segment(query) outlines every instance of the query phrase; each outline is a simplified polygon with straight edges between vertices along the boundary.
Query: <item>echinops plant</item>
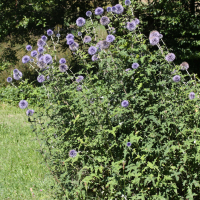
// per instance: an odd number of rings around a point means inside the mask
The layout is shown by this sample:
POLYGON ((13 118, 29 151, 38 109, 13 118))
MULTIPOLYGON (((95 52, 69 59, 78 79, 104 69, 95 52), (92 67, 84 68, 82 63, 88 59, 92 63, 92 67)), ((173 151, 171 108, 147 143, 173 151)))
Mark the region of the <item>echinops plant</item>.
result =
MULTIPOLYGON (((101 7, 86 12, 86 16, 81 16, 76 20, 77 28, 77 35, 68 33, 66 37, 66 42, 82 69, 75 73, 66 63, 66 59, 56 56, 54 39, 52 30, 47 30, 47 35, 38 40, 38 51, 34 50, 30 53, 34 60, 30 63, 30 56, 26 55, 22 58, 22 63, 27 63, 39 72, 37 80, 45 88, 47 99, 40 105, 45 111, 38 112, 30 111, 28 102, 24 99, 20 100, 19 107, 27 110, 26 112, 36 134, 43 142, 43 153, 50 168, 60 187, 57 193, 58 199, 178 199, 198 199, 200 195, 200 182, 199 169, 200 165, 199 118, 199 80, 195 79, 195 74, 188 74, 189 64, 186 62, 175 64, 177 55, 169 52, 163 40, 164 36, 156 30, 150 30, 149 38, 142 34, 142 22, 133 16, 134 2, 126 0, 123 5, 118 4, 107 8, 107 12, 101 7), (105 39, 96 40, 98 22, 106 28, 108 35, 105 39), (54 45, 54 50, 50 50, 46 43, 50 36, 54 45), (84 44, 84 49, 79 43, 81 37, 84 44), (150 52, 150 46, 154 46, 154 50, 150 52)), ((26 49, 32 50, 29 44, 26 49)), ((21 79, 23 75, 17 72, 21 79)), ((8 82, 13 81, 10 76, 8 82)))

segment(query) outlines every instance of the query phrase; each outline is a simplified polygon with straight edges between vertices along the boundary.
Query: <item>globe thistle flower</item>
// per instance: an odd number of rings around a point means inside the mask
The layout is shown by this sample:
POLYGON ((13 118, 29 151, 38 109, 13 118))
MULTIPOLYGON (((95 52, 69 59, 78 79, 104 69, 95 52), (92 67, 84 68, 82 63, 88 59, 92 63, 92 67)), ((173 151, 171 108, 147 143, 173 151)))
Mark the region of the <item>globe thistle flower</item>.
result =
POLYGON ((82 86, 80 85, 78 86, 77 86, 76 90, 79 91, 80 91, 82 90, 82 86))
POLYGON ((40 62, 43 61, 44 63, 44 56, 43 55, 39 57, 38 58, 39 63, 40 62))
POLYGON ((45 80, 45 76, 44 75, 40 75, 37 77, 37 81, 40 83, 44 82, 45 80))
POLYGON ((166 55, 165 60, 169 62, 172 62, 175 58, 175 54, 171 53, 170 53, 166 55))
POLYGON ((91 37, 89 36, 85 36, 83 40, 84 43, 88 43, 91 42, 91 37))
POLYGON ((45 78, 48 80, 50 80, 50 76, 49 75, 45 78))
POLYGON ((162 39, 163 37, 163 35, 161 34, 159 34, 159 39, 162 39))
POLYGON ((92 16, 92 12, 91 11, 87 11, 86 14, 87 17, 91 17, 92 16))
POLYGON ((22 109, 24 109, 28 107, 28 102, 25 100, 21 100, 19 103, 19 107, 22 109))
POLYGON ((45 54, 43 58, 43 61, 47 64, 51 63, 52 59, 51 55, 49 54, 45 54))
POLYGON ((73 45, 74 43, 74 39, 68 39, 67 42, 68 45, 73 45))
POLYGON ((70 50, 75 51, 79 48, 79 44, 75 42, 71 45, 69 45, 70 50))
POLYGON ((111 35, 109 35, 106 37, 106 41, 110 43, 114 41, 115 40, 115 36, 111 35))
POLYGON ((127 146, 130 147, 131 145, 131 143, 129 142, 127 142, 127 146))
POLYGON ((13 74, 13 78, 16 80, 20 80, 22 77, 22 72, 18 71, 18 74, 13 74))
POLYGON ((83 76, 78 76, 76 80, 77 83, 81 82, 84 78, 83 76))
POLYGON ((93 60, 91 61, 95 61, 99 59, 98 56, 99 55, 94 54, 96 55, 93 55, 91 59, 93 60))
POLYGON ((122 107, 127 107, 129 104, 130 103, 126 100, 123 100, 121 104, 122 107))
POLYGON ((59 67, 60 72, 64 72, 68 70, 68 66, 65 64, 61 64, 59 67))
POLYGON ((73 39, 74 39, 74 35, 72 34, 67 34, 66 39, 66 40, 73 39))
POLYGON ((40 47, 42 47, 46 45, 46 42, 41 39, 40 38, 37 42, 37 46, 40 47))
POLYGON ((138 18, 137 17, 134 21, 137 26, 140 22, 138 18))
POLYGON ((98 50, 99 52, 101 50, 102 42, 104 41, 99 41, 96 45, 96 47, 98 50))
POLYGON ((23 56, 22 60, 22 64, 23 62, 24 64, 29 62, 30 61, 30 57, 28 55, 24 55, 26 56, 23 56))
POLYGON ((26 112, 27 117, 28 116, 32 116, 34 114, 34 110, 32 110, 28 109, 26 112))
POLYGON ((192 92, 189 94, 189 99, 191 100, 195 98, 195 94, 196 93, 192 92))
POLYGON ((78 36, 82 36, 82 32, 78 32, 78 36))
POLYGON ((59 32, 57 35, 56 33, 56 37, 58 37, 59 39, 60 35, 59 32))
POLYGON ((42 47, 40 47, 36 50, 41 54, 44 52, 44 48, 42 47))
POLYGON ((31 58, 30 61, 31 62, 33 62, 35 60, 31 58))
POLYGON ((151 31, 149 36, 149 40, 151 37, 158 37, 159 38, 160 33, 158 31, 154 30, 155 31, 151 31))
POLYGON ((39 61, 37 64, 37 66, 41 69, 42 69, 46 68, 47 64, 43 61, 39 61))
POLYGON ((53 31, 50 29, 47 30, 47 35, 50 36, 54 35, 53 34, 53 31))
POLYGON ((8 83, 12 82, 12 78, 10 77, 8 77, 7 80, 7 82, 10 82, 8 83))
POLYGON ((42 38, 41 39, 45 42, 47 41, 47 37, 44 35, 40 37, 42 38))
MULTIPOLYGON (((37 55, 37 51, 35 50, 33 51, 31 51, 31 57, 36 57, 37 55)), ((39 48, 41 48, 40 46, 39 48)))
POLYGON ((80 17, 76 20, 76 22, 77 26, 82 27, 85 23, 86 22, 84 18, 80 17))
POLYGON ((154 46, 155 44, 156 46, 159 42, 159 38, 157 37, 151 37, 150 40, 150 44, 154 46))
POLYGON ((131 68, 128 68, 124 71, 126 72, 131 70, 131 68))
POLYGON ((13 74, 18 74, 19 72, 19 70, 18 69, 14 69, 13 72, 13 74))
POLYGON ((131 4, 130 0, 125 0, 125 5, 128 6, 131 4))
POLYGON ((108 31, 108 34, 115 34, 116 33, 116 29, 113 27, 109 28, 112 30, 108 31))
POLYGON ((93 55, 97 53, 97 48, 93 46, 91 46, 90 48, 89 46, 88 53, 91 55, 93 55))
POLYGON ((130 22, 127 22, 127 24, 126 28, 130 31, 132 31, 136 29, 136 25, 134 21, 130 22))
POLYGON ((69 157, 73 157, 71 158, 76 157, 77 153, 77 151, 75 150, 70 150, 69 153, 69 157))
POLYGON ((181 70, 188 70, 189 66, 190 65, 186 62, 183 62, 179 65, 181 66, 181 70))
POLYGON ((32 50, 32 46, 31 45, 27 45, 26 47, 27 51, 31 51, 32 50))
POLYGON ((122 5, 120 4, 116 4, 115 6, 116 10, 115 13, 118 14, 122 14, 124 11, 124 9, 122 5))
POLYGON ((132 66, 133 69, 137 69, 139 66, 139 64, 137 63, 133 63, 132 66))
POLYGON ((101 49, 105 49, 109 48, 110 44, 110 42, 108 42, 105 40, 103 40, 101 44, 101 49))
POLYGON ((175 82, 179 82, 181 78, 179 75, 175 75, 173 78, 174 83, 175 82))
POLYGON ((112 8, 111 7, 107 7, 107 12, 111 12, 112 10, 112 8))
POLYGON ((116 9, 116 7, 114 6, 111 8, 113 13, 115 13, 116 9))
POLYGON ((95 10, 95 15, 102 15, 104 11, 104 9, 100 7, 97 7, 95 10))
POLYGON ((66 63, 66 59, 65 58, 61 58, 59 61, 59 64, 65 64, 66 63))
POLYGON ((110 19, 106 16, 102 16, 100 20, 100 23, 105 26, 109 24, 110 23, 110 19))

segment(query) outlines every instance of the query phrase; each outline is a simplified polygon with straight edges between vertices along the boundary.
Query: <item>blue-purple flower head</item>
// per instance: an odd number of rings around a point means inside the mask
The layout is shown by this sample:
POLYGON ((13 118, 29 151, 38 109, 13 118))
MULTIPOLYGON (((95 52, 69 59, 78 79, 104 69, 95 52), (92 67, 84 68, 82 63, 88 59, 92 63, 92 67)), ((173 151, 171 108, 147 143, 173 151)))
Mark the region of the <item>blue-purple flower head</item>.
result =
POLYGON ((77 153, 77 151, 73 149, 74 150, 70 150, 69 153, 69 157, 73 157, 72 158, 76 157, 77 153))
POLYGON ((181 66, 181 70, 188 70, 189 66, 190 65, 186 62, 183 62, 179 65, 181 66))
POLYGON ((87 11, 86 14, 87 17, 91 17, 92 16, 92 12, 91 11, 87 11))
POLYGON ((38 63, 37 61, 37 65, 40 69, 44 69, 47 65, 44 61, 39 61, 38 63))
POLYGON ((44 75, 40 75, 37 77, 37 81, 40 83, 44 82, 45 80, 45 76, 44 75))
POLYGON ((97 7, 95 10, 95 15, 102 15, 104 11, 104 9, 100 7, 97 7))
POLYGON ((74 39, 74 35, 72 34, 67 34, 66 39, 66 40, 73 39, 74 39))
POLYGON ((134 21, 130 22, 127 22, 126 28, 130 31, 132 31, 136 29, 136 25, 134 21))
POLYGON ((88 53, 91 55, 93 55, 97 53, 97 48, 93 46, 91 46, 90 48, 89 46, 88 53))
POLYGON ((127 107, 129 104, 130 103, 126 100, 123 100, 121 104, 122 107, 127 107))
POLYGON ((78 32, 78 36, 82 36, 82 32, 78 32))
POLYGON ((107 7, 107 12, 111 12, 112 10, 112 8, 111 7, 107 7))
POLYGON ((23 56, 22 60, 22 64, 23 62, 24 64, 29 62, 30 61, 30 57, 28 55, 24 55, 26 56, 23 56))
POLYGON ((79 76, 76 78, 76 82, 78 82, 78 83, 82 81, 84 78, 83 76, 79 76))
POLYGON ((134 21, 137 26, 140 22, 140 21, 137 17, 134 21))
POLYGON ((89 36, 85 36, 83 40, 84 43, 88 43, 91 42, 91 37, 89 36))
POLYGON ((131 2, 130 0, 125 0, 125 5, 128 6, 132 3, 131 2))
POLYGON ((44 40, 40 39, 37 41, 37 46, 40 47, 42 47, 46 45, 46 42, 44 40))
POLYGON ((50 36, 54 35, 53 34, 53 31, 50 29, 47 30, 47 35, 50 36))
POLYGON ((124 11, 124 9, 122 5, 120 4, 116 4, 115 7, 116 8, 115 13, 118 14, 122 14, 124 11))
POLYGON ((151 37, 158 37, 159 38, 160 33, 158 31, 154 30, 155 31, 151 31, 149 36, 149 40, 151 37))
MULTIPOLYGON (((38 51, 34 50, 32 51, 31 52, 31 57, 36 57, 37 56, 37 52, 38 51)), ((39 48, 41 48, 40 46, 39 48)))
POLYGON ((108 34, 115 34, 116 33, 116 29, 113 27, 112 26, 108 32, 108 34))
POLYGON ((61 64, 59 67, 60 72, 66 72, 68 70, 68 66, 65 64, 61 64))
POLYGON ((175 82, 179 82, 181 78, 179 75, 175 75, 173 78, 174 83, 175 82))
POLYGON ((114 5, 111 9, 114 14, 116 10, 116 7, 114 5))
POLYGON ((59 39, 60 35, 59 32, 57 35, 56 33, 56 37, 58 37, 59 39))
POLYGON ((195 94, 196 93, 192 92, 189 94, 189 99, 191 100, 195 98, 195 94))
POLYGON ((75 42, 71 45, 69 45, 70 50, 74 51, 78 50, 79 46, 80 45, 76 42, 75 42))
POLYGON ((153 46, 158 44, 159 42, 159 37, 153 37, 155 36, 149 38, 151 46, 152 44, 153 46))
POLYGON ((67 41, 67 45, 73 45, 74 43, 74 39, 68 39, 67 41))
POLYGON ((34 110, 32 110, 28 109, 26 112, 27 117, 28 116, 32 116, 34 114, 34 110))
POLYGON ((139 64, 137 63, 133 63, 132 66, 133 69, 137 69, 139 66, 139 64))
POLYGON ((44 51, 44 48, 42 47, 38 47, 38 50, 37 50, 41 55, 44 51))
POLYGON ((26 48, 27 51, 31 51, 32 50, 32 46, 31 45, 27 45, 26 48))
POLYGON ((13 74, 18 74, 19 72, 19 70, 18 69, 14 69, 13 72, 13 74))
POLYGON ((131 68, 128 68, 124 71, 127 72, 131 70, 131 68))
POLYGON ((102 16, 100 20, 100 23, 104 26, 108 25, 110 23, 110 19, 106 16, 102 16))
POLYGON ((131 145, 131 143, 129 142, 127 142, 127 146, 130 147, 131 145))
POLYGON ((84 26, 85 22, 86 22, 84 18, 80 17, 76 20, 77 27, 78 26, 80 27, 84 26))
POLYGON ((44 35, 40 37, 42 38, 41 39, 45 42, 47 41, 47 37, 44 35))
POLYGON ((22 109, 24 109, 28 107, 28 102, 25 100, 21 100, 19 103, 19 107, 22 109))
POLYGON ((50 64, 52 62, 52 58, 50 54, 46 54, 43 56, 43 60, 46 64, 50 64))
POLYGON ((59 61, 59 64, 65 64, 66 63, 66 59, 65 58, 61 58, 59 61))
POLYGON ((110 43, 114 41, 115 40, 115 36, 111 35, 109 35, 106 37, 106 41, 110 43))
POLYGON ((110 45, 110 42, 108 42, 105 40, 103 40, 100 45, 100 48, 103 49, 108 49, 110 45))
POLYGON ((10 77, 8 77, 7 80, 8 83, 12 82, 12 78, 10 77))
POLYGON ((82 86, 80 85, 78 86, 77 86, 76 90, 79 91, 80 91, 82 90, 82 86))
POLYGON ((98 58, 99 60, 98 55, 96 55, 96 54, 92 56, 91 60, 94 61, 98 60, 98 58))
POLYGON ((165 56, 165 60, 169 62, 170 62, 174 61, 175 57, 175 54, 171 53, 169 53, 165 56))
POLYGON ((18 73, 17 74, 13 74, 13 78, 16 80, 20 80, 22 77, 22 72, 18 71, 18 73))

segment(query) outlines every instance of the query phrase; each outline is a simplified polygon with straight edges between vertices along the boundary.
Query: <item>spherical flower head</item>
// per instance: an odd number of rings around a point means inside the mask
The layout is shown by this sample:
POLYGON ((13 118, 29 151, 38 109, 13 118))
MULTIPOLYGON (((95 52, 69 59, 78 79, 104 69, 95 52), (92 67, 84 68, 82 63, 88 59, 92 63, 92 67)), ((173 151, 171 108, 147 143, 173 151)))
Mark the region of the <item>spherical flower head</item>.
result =
POLYGON ((158 44, 159 42, 159 38, 157 37, 150 37, 150 44, 153 45, 153 46, 158 44))
POLYGON ((106 37, 106 41, 110 43, 114 41, 115 40, 115 36, 111 35, 109 35, 106 37))
POLYGON ((87 17, 91 17, 92 16, 92 12, 91 11, 87 11, 86 14, 87 17))
POLYGON ((34 114, 34 110, 32 110, 28 109, 26 112, 27 117, 28 116, 32 116, 34 114))
POLYGON ((40 75, 37 77, 37 81, 40 83, 44 82, 45 80, 45 76, 44 75, 40 75))
POLYGON ((32 58, 31 57, 30 62, 33 62, 35 60, 32 58))
POLYGON ((124 100, 123 102, 122 100, 121 106, 123 107, 127 107, 129 104, 130 103, 126 100, 124 100))
POLYGON ((88 53, 91 55, 93 55, 97 53, 97 48, 93 46, 91 46, 90 48, 89 46, 88 53))
POLYGON ((195 94, 196 93, 192 92, 189 94, 189 99, 191 100, 195 98, 195 94))
POLYGON ((98 53, 101 49, 102 43, 104 41, 99 41, 96 45, 96 46, 98 53))
POLYGON ((53 31, 50 29, 47 30, 47 35, 50 36, 54 35, 53 34, 53 31))
POLYGON ((8 77, 7 80, 7 82, 10 82, 8 83, 12 82, 12 78, 10 77, 8 77))
POLYGON ((113 13, 115 13, 116 9, 116 7, 114 6, 111 8, 113 13))
POLYGON ((68 66, 65 64, 61 64, 59 67, 60 72, 64 72, 68 70, 68 66))
POLYGON ((115 6, 116 10, 115 13, 118 14, 122 14, 124 11, 124 9, 122 5, 120 4, 116 4, 115 6))
POLYGON ((140 22, 138 18, 137 17, 134 21, 137 26, 140 22))
POLYGON ((43 61, 44 57, 41 53, 38 57, 38 61, 40 62, 43 61))
POLYGON ((43 61, 47 64, 51 63, 52 62, 52 58, 50 54, 45 54, 43 57, 43 61))
POLYGON ((159 34, 159 39, 162 39, 163 37, 163 35, 161 34, 159 34))
POLYGON ((127 146, 130 147, 131 145, 131 143, 129 142, 127 142, 127 146))
POLYGON ((73 34, 69 34, 66 36, 66 40, 73 39, 74 39, 74 35, 73 34))
POLYGON ((109 28, 112 30, 108 31, 108 34, 115 34, 116 33, 116 29, 113 27, 109 28))
POLYGON ((102 15, 104 11, 104 9, 100 7, 97 7, 95 10, 95 15, 102 15))
POLYGON ((78 32, 78 36, 82 36, 82 32, 78 32))
POLYGON ((28 55, 24 55, 26 56, 23 56, 22 60, 22 64, 23 62, 24 64, 29 62, 30 61, 30 57, 28 55))
POLYGON ((91 61, 95 61, 99 59, 98 56, 99 55, 93 55, 91 59, 93 60, 91 61))
POLYGON ((101 48, 100 46, 101 49, 105 49, 109 48, 110 44, 110 42, 108 42, 105 40, 103 40, 101 44, 101 48))
POLYGON ((131 2, 130 0, 125 0, 125 5, 128 6, 132 3, 131 2))
POLYGON ((13 72, 13 74, 18 74, 19 72, 19 70, 18 69, 14 69, 13 72))
POLYGON ((175 55, 176 54, 170 53, 166 55, 165 60, 169 62, 170 62, 174 61, 175 57, 175 55))
POLYGON ((136 25, 134 21, 130 22, 127 22, 127 26, 126 26, 129 31, 132 31, 136 29, 136 25))
POLYGON ((22 77, 22 72, 18 71, 18 74, 13 74, 13 78, 16 80, 20 80, 22 77))
POLYGON ((41 54, 44 52, 44 48, 43 47, 39 47, 37 51, 41 54))
POLYGON ((79 91, 80 91, 82 90, 82 86, 80 85, 78 86, 77 86, 76 90, 79 91))
POLYGON ((47 37, 44 35, 40 37, 42 38, 41 39, 45 42, 47 41, 47 37))
POLYGON ((41 39, 40 38, 37 42, 37 46, 40 47, 42 47, 46 45, 46 42, 41 39))
POLYGON ((72 158, 76 157, 77 153, 77 151, 75 150, 70 150, 69 153, 69 157, 73 157, 72 158))
POLYGON ((137 63, 133 63, 132 66, 133 69, 137 69, 139 66, 139 64, 137 63))
POLYGON ((37 66, 41 69, 42 69, 46 68, 47 64, 43 61, 39 61, 37 64, 37 66))
POLYGON ((78 81, 78 83, 82 81, 84 78, 83 76, 78 76, 76 80, 77 83, 78 81))
POLYGON ((19 107, 22 109, 24 109, 28 107, 28 102, 25 100, 21 100, 19 103, 19 107))
POLYGON ((88 43, 91 42, 91 37, 89 36, 85 36, 83 40, 84 43, 88 43))
POLYGON ((151 37, 158 37, 159 38, 160 33, 158 31, 154 30, 155 31, 151 31, 149 36, 149 40, 151 37))
POLYGON ((86 22, 84 18, 80 17, 76 20, 77 27, 78 26, 80 27, 84 26, 85 22, 86 22))
POLYGON ((181 70, 188 70, 189 66, 190 65, 186 62, 183 62, 179 65, 181 66, 181 70))
POLYGON ((74 43, 74 39, 68 39, 67 42, 68 45, 73 45, 74 43))
POLYGON ((59 61, 59 64, 65 64, 66 63, 66 59, 65 58, 61 58, 59 61))
MULTIPOLYGON (((31 57, 36 57, 37 55, 37 51, 35 50, 33 51, 31 51, 31 57)), ((40 46, 39 48, 41 48, 40 46)))
POLYGON ((174 83, 175 82, 179 82, 181 78, 179 75, 175 75, 173 78, 174 83))
POLYGON ((107 7, 107 12, 111 12, 112 10, 112 8, 111 7, 107 7))
POLYGON ((59 32, 57 35, 56 33, 56 37, 58 37, 59 39, 60 35, 59 32))
POLYGON ((75 42, 71 45, 69 45, 70 50, 74 51, 78 50, 79 46, 79 44, 75 42))
POLYGON ((100 20, 100 23, 104 26, 108 25, 110 23, 110 19, 106 16, 102 16, 100 20))
POLYGON ((27 45, 26 47, 27 51, 31 51, 32 50, 32 46, 31 45, 27 45))

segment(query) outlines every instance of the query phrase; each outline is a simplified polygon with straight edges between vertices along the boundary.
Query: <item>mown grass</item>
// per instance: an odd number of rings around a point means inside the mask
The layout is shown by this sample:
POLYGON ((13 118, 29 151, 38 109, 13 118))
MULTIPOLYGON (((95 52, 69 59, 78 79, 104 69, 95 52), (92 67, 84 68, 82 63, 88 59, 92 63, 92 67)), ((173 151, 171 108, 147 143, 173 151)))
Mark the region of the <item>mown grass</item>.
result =
POLYGON ((7 104, 1 102, 0 105, 0 161, 0 193, 1 199, 6 200, 10 199, 15 200, 25 200, 34 199, 41 200, 52 199, 52 197, 55 193, 51 188, 55 183, 55 181, 48 170, 46 165, 44 163, 42 155, 38 152, 39 146, 34 134, 31 130, 30 125, 27 120, 27 117, 24 110, 22 110, 18 107, 11 106, 7 104))

